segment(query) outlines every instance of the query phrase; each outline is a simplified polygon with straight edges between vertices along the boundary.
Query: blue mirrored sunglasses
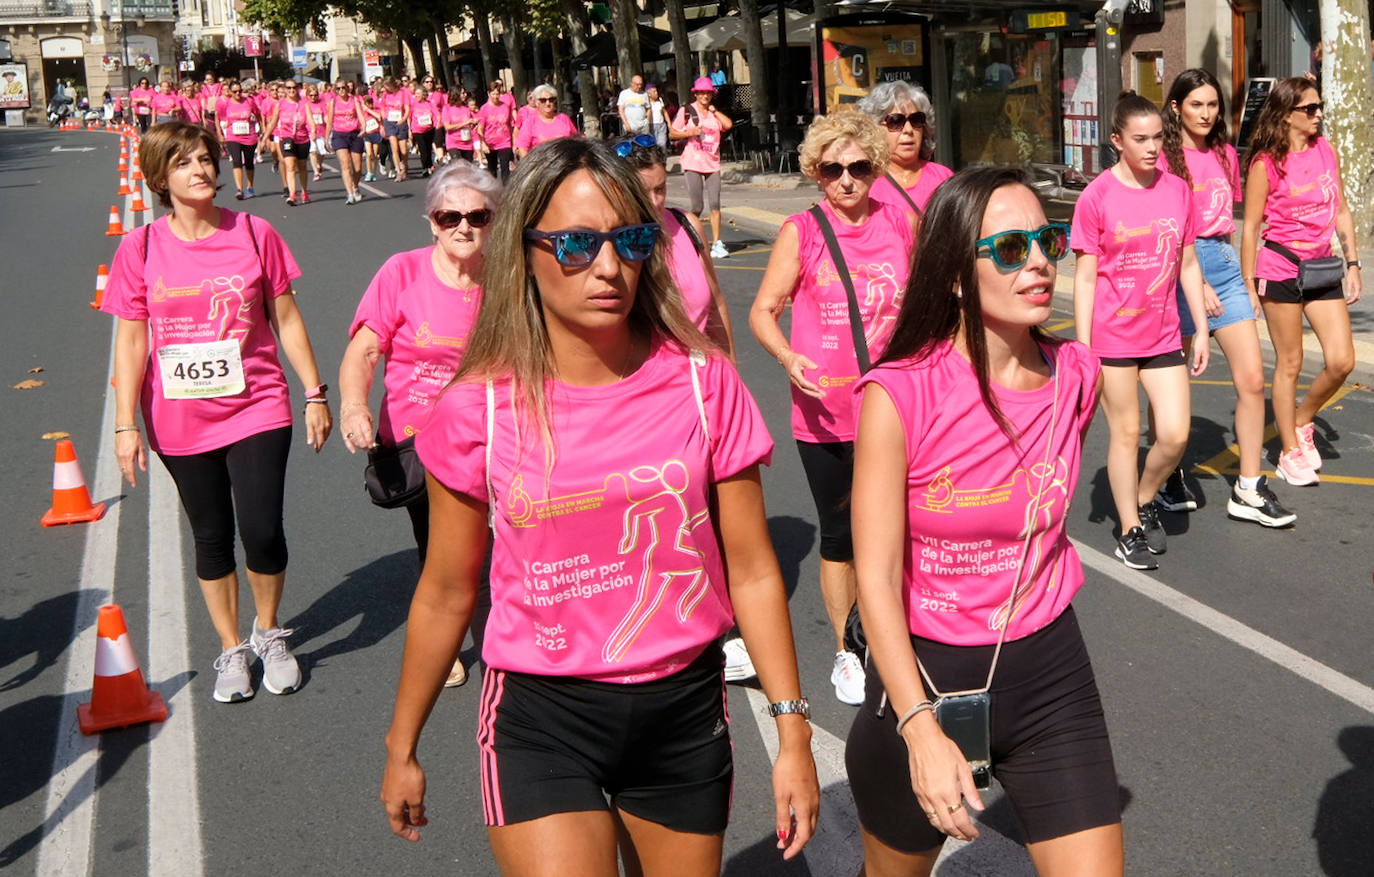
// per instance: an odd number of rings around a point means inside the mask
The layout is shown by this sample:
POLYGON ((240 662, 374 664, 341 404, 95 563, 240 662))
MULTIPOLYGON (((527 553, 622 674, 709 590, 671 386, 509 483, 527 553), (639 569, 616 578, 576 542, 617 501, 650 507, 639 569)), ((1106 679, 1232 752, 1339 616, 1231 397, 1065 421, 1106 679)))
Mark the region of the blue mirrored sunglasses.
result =
POLYGON ((584 267, 592 262, 606 242, 611 242, 617 254, 622 260, 632 262, 643 262, 652 255, 660 230, 659 223, 646 223, 619 227, 606 232, 583 230, 544 231, 536 229, 526 229, 523 234, 526 241, 539 241, 551 243, 556 260, 565 267, 584 267))
POLYGON ((646 134, 640 134, 631 139, 621 141, 615 144, 614 148, 617 155, 623 158, 627 157, 637 148, 650 148, 656 146, 657 142, 653 136, 646 134))
POLYGON ((1048 223, 1036 230, 1008 230, 976 240, 975 245, 978 257, 988 256, 1000 269, 1010 270, 1022 267, 1030 257, 1032 240, 1037 241, 1045 256, 1052 261, 1059 261, 1067 255, 1069 247, 1069 226, 1063 223, 1048 223))

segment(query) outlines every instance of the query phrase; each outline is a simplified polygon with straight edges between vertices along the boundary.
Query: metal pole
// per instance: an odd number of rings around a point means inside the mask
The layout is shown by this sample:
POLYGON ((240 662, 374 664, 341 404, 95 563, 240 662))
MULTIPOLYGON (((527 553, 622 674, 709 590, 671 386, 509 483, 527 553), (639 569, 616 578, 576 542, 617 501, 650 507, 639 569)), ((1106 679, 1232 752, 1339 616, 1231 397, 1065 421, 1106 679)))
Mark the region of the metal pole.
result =
MULTIPOLYGON (((121 68, 124 74, 124 80, 126 91, 126 102, 128 98, 128 93, 131 89, 131 76, 128 66, 129 59, 127 33, 127 24, 125 16, 124 0, 120 0, 120 26, 122 57, 121 62, 121 68)), ((129 107, 129 116, 133 115, 132 103, 129 107)))

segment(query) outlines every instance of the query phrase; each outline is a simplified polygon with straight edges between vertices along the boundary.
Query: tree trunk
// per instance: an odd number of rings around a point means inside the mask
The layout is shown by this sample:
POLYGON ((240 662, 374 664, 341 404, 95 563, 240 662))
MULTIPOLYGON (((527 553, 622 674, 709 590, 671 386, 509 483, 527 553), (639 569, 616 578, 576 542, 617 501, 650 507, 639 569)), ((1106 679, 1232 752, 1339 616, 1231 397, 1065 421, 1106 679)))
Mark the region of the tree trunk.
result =
POLYGON ((425 39, 430 55, 430 59, 433 66, 433 74, 438 82, 446 85, 447 83, 444 73, 445 65, 442 56, 440 55, 437 40, 432 28, 425 39))
POLYGON ((1374 249, 1374 126, 1367 108, 1374 106, 1374 90, 1371 86, 1370 65, 1370 28, 1365 0, 1320 0, 1319 8, 1323 55, 1323 99, 1329 110, 1324 128, 1340 161, 1344 194, 1353 216, 1359 249, 1374 249))
MULTIPOLYGON (((561 5, 566 33, 574 56, 586 51, 590 24, 589 16, 585 3, 580 0, 561 0, 561 5)), ((596 83, 591 69, 577 71, 578 88, 584 120, 583 134, 588 137, 601 137, 596 83)))
POLYGON ((784 122, 784 118, 792 104, 791 93, 796 84, 790 80, 791 72, 789 68, 788 57, 786 5, 780 2, 776 8, 778 35, 776 70, 776 77, 778 85, 776 104, 780 127, 784 122))
POLYGON ((434 30, 434 37, 438 50, 436 65, 438 69, 436 73, 446 86, 454 84, 455 80, 450 71, 448 56, 450 47, 445 26, 442 22, 431 19, 434 30))
POLYGON ((689 33, 683 0, 667 0, 666 9, 673 40, 676 83, 679 100, 686 96, 685 88, 694 80, 696 71, 692 58, 692 53, 689 43, 689 33))
POLYGON ((401 38, 412 58, 414 70, 413 78, 421 80, 428 72, 424 57, 424 38, 417 34, 406 34, 401 38))
POLYGON ((478 94, 485 93, 487 87, 497 76, 489 17, 484 13, 474 11, 474 21, 483 72, 483 80, 478 94))
POLYGON ((614 0, 612 12, 612 26, 616 45, 621 89, 629 86, 631 76, 642 73, 642 67, 637 28, 638 8, 636 0, 614 0))
POLYGON ((509 66, 512 73, 512 82, 511 91, 515 98, 517 106, 525 105, 526 93, 531 86, 524 62, 525 35, 517 18, 511 14, 501 17, 504 30, 504 41, 507 52, 509 66))
POLYGON ((752 97, 751 122, 762 138, 767 130, 772 103, 768 91, 768 74, 762 34, 758 0, 739 0, 740 17, 743 23, 746 45, 746 62, 749 72, 752 97))

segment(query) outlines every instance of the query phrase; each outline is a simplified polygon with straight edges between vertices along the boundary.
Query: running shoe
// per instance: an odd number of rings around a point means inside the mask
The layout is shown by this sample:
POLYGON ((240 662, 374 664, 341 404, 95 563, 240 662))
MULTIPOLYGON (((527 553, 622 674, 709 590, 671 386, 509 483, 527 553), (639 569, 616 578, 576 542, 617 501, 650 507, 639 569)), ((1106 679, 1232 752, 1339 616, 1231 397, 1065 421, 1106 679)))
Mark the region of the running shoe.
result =
POLYGON ((1152 570, 1158 568, 1158 564, 1151 554, 1145 534, 1141 527, 1133 527, 1118 540, 1114 555, 1123 562, 1128 568, 1139 570, 1152 570))
POLYGON ((458 687, 464 685, 468 680, 468 674, 460 655, 455 661, 445 681, 444 686, 446 688, 458 687))
POLYGON ((252 650, 248 641, 243 641, 237 645, 225 650, 215 659, 213 666, 217 673, 213 696, 217 702, 226 703, 242 702, 252 698, 255 694, 249 668, 248 658, 252 650))
POLYGON ((243 190, 237 189, 235 196, 236 200, 243 200, 245 196, 243 190))
POLYGON ((738 682, 752 678, 757 675, 753 664, 743 640, 737 636, 726 640, 723 646, 725 660, 724 669, 724 678, 726 682, 738 682))
POLYGON ((364 198, 363 194, 361 190, 355 190, 353 194, 353 203, 360 203, 364 198))
POLYGON ((1155 504, 1166 511, 1175 512, 1188 512, 1196 510, 1198 506, 1196 498, 1185 482, 1183 468, 1179 467, 1172 473, 1158 492, 1154 500, 1155 504))
POLYGON ((1228 516, 1234 519, 1254 522, 1266 527, 1277 528, 1291 526, 1296 520, 1296 514, 1290 512, 1283 507, 1267 484, 1267 479, 1261 475, 1256 487, 1248 490, 1243 488, 1237 482, 1228 501, 1227 508, 1228 516))
POLYGON ((1158 555, 1166 552, 1166 533, 1159 519, 1159 508, 1153 501, 1138 508, 1140 520, 1140 527, 1145 535, 1149 552, 1158 555))
POLYGON ((305 204, 310 203, 310 197, 308 192, 302 191, 300 198, 300 203, 305 204))
POLYGON ((710 253, 711 257, 715 259, 729 258, 729 252, 723 240, 717 239, 713 244, 710 253))
POLYGON ((255 191, 253 187, 249 186, 245 192, 245 198, 251 198, 255 197, 255 191))
POLYGON ((370 172, 366 172, 362 177, 362 181, 366 182, 370 182, 375 181, 375 175, 370 172))
POLYGON ((289 188, 284 187, 281 194, 283 198, 287 198, 291 197, 289 188))
POLYGON ((864 700, 865 671, 856 654, 847 650, 836 653, 831 678, 837 700, 850 705, 861 705, 864 700))
POLYGON ((1308 464, 1305 454, 1301 448, 1294 448, 1280 453, 1276 467, 1276 473, 1281 479, 1294 486, 1305 486, 1318 484, 1320 480, 1316 471, 1308 464))
POLYGON ((292 207, 296 206, 297 202, 295 198, 291 196, 287 196, 285 203, 289 206, 293 206, 292 207))
POLYGON ((277 627, 265 630, 258 628, 256 617, 250 642, 253 651, 263 661, 263 683, 269 692, 279 695, 292 693, 300 687, 301 676, 298 664, 286 643, 286 638, 296 631, 277 627))
POLYGON ((1314 443, 1314 424, 1310 422, 1305 425, 1297 428, 1296 432, 1299 440, 1299 444, 1308 465, 1314 472, 1320 470, 1322 466, 1322 459, 1314 443))

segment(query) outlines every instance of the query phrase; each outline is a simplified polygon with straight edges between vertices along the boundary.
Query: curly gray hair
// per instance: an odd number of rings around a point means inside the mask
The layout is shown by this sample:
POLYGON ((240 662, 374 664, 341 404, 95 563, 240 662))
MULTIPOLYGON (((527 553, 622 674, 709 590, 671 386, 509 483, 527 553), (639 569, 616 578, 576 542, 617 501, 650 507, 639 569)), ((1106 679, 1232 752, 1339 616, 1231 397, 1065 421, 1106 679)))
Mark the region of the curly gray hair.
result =
POLYGON ((482 194, 488 208, 495 210, 501 202, 503 186, 501 182, 485 170, 466 160, 454 159, 434 173, 425 188, 424 214, 426 218, 443 205, 447 191, 466 188, 472 189, 482 194))
POLYGON ((936 129, 932 103, 925 91, 917 84, 902 80, 881 83, 873 88, 869 93, 857 103, 858 109, 879 121, 900 104, 909 102, 915 105, 918 110, 926 115, 920 155, 923 160, 929 160, 934 156, 936 129))

